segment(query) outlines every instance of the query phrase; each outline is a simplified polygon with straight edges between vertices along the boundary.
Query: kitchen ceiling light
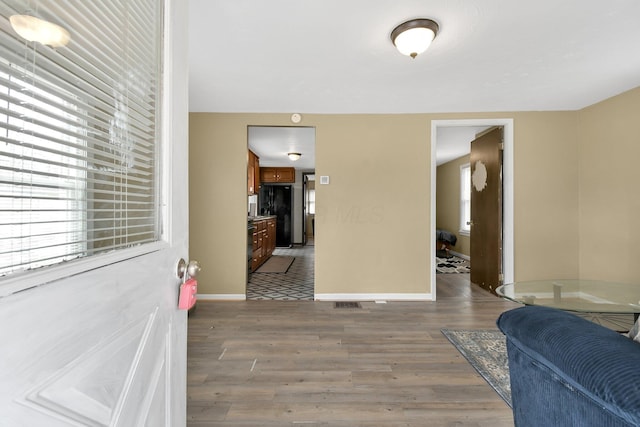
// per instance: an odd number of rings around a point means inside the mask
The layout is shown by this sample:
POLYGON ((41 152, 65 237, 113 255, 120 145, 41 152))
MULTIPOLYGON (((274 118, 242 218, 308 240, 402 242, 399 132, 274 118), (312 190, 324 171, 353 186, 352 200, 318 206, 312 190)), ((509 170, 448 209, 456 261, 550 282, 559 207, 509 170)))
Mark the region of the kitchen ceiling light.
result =
POLYGON ((301 157, 301 153, 295 152, 288 152, 287 155, 291 161, 296 161, 301 157))
POLYGON ((394 29, 391 34, 391 40, 398 50, 403 54, 414 58, 419 54, 427 50, 431 43, 435 38, 439 29, 439 25, 435 21, 428 19, 414 19, 401 24, 394 29))
POLYGON ((69 32, 61 26, 25 13, 24 15, 12 15, 10 18, 11 25, 18 35, 29 41, 35 41, 44 45, 48 45, 52 47, 60 47, 64 46, 69 42, 70 38, 69 32))

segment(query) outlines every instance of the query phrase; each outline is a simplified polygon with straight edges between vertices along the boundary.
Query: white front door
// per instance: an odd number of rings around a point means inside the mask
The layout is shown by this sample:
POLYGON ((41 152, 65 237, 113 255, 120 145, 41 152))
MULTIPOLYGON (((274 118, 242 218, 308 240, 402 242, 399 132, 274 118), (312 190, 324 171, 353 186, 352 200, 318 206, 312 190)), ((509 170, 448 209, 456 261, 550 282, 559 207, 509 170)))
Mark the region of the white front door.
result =
POLYGON ((180 258, 188 259, 188 189, 187 176, 188 124, 186 51, 187 11, 184 2, 168 0, 166 4, 165 101, 163 139, 169 142, 163 155, 164 191, 167 204, 164 214, 164 241, 150 246, 152 252, 140 255, 138 250, 131 258, 104 263, 90 270, 15 292, 0 287, 0 426, 180 426, 186 423, 186 351, 187 313, 177 309, 179 281, 175 267, 180 258))

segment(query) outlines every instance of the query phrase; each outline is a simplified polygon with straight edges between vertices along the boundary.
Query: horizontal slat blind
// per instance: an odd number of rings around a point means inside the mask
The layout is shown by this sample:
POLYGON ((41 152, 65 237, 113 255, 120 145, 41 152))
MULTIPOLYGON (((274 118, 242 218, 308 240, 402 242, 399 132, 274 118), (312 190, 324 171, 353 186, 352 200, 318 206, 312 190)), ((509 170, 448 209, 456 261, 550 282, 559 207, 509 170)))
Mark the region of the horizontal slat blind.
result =
POLYGON ((38 1, 0 0, 0 276, 159 240, 159 134, 161 63, 162 2, 157 0, 42 0, 38 1), (72 37, 69 45, 56 49, 23 39, 14 32, 9 22, 11 14, 31 14, 66 28, 72 37))

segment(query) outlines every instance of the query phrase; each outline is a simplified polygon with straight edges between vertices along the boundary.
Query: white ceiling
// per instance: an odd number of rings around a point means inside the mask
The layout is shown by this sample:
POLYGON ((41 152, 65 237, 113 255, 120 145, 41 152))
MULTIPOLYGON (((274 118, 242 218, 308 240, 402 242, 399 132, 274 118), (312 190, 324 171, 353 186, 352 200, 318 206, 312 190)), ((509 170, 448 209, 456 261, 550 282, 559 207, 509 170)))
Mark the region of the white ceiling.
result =
POLYGON ((566 110, 579 109, 640 85, 640 0, 545 0, 529 1, 495 0, 190 0, 189 48, 190 112, 303 113, 315 113, 341 114, 362 113, 413 113, 566 110), (389 34, 399 23, 418 17, 435 19, 441 29, 429 50, 415 59, 401 55, 390 42, 389 34))
POLYGON ((458 126, 454 127, 438 127, 436 139, 437 143, 436 150, 436 165, 440 165, 460 157, 470 152, 470 143, 477 137, 475 136, 489 127, 487 126, 480 127, 478 126, 458 126))
POLYGON ((249 126, 248 131, 248 146, 254 153, 260 157, 260 166, 289 166, 304 170, 314 170, 315 166, 315 127, 286 127, 264 126, 249 126), (291 161, 286 154, 290 152, 298 152, 302 156, 296 161, 291 161))

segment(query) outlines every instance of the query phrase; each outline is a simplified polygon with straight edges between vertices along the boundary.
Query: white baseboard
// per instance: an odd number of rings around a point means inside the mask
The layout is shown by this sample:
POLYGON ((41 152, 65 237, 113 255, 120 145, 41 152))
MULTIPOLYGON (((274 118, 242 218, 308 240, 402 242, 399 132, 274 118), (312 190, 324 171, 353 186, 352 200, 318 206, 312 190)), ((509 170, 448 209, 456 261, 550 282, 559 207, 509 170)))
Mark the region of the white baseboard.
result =
POLYGON ((394 293, 368 294, 344 294, 339 293, 335 294, 315 294, 315 300, 318 301, 434 301, 433 295, 429 293, 408 293, 404 294, 394 293))
POLYGON ((197 294, 197 300, 207 300, 230 301, 236 301, 240 300, 245 301, 247 296, 244 294, 197 294))
MULTIPOLYGON (((314 299, 317 301, 434 301, 432 293, 392 293, 370 294, 344 294, 338 293, 336 294, 315 294, 314 299)), ((246 294, 197 294, 197 300, 224 301, 246 301, 246 294)))
POLYGON ((451 254, 460 258, 464 259, 468 261, 470 261, 470 257, 467 255, 460 253, 457 252, 452 250, 449 250, 450 254, 451 254))

